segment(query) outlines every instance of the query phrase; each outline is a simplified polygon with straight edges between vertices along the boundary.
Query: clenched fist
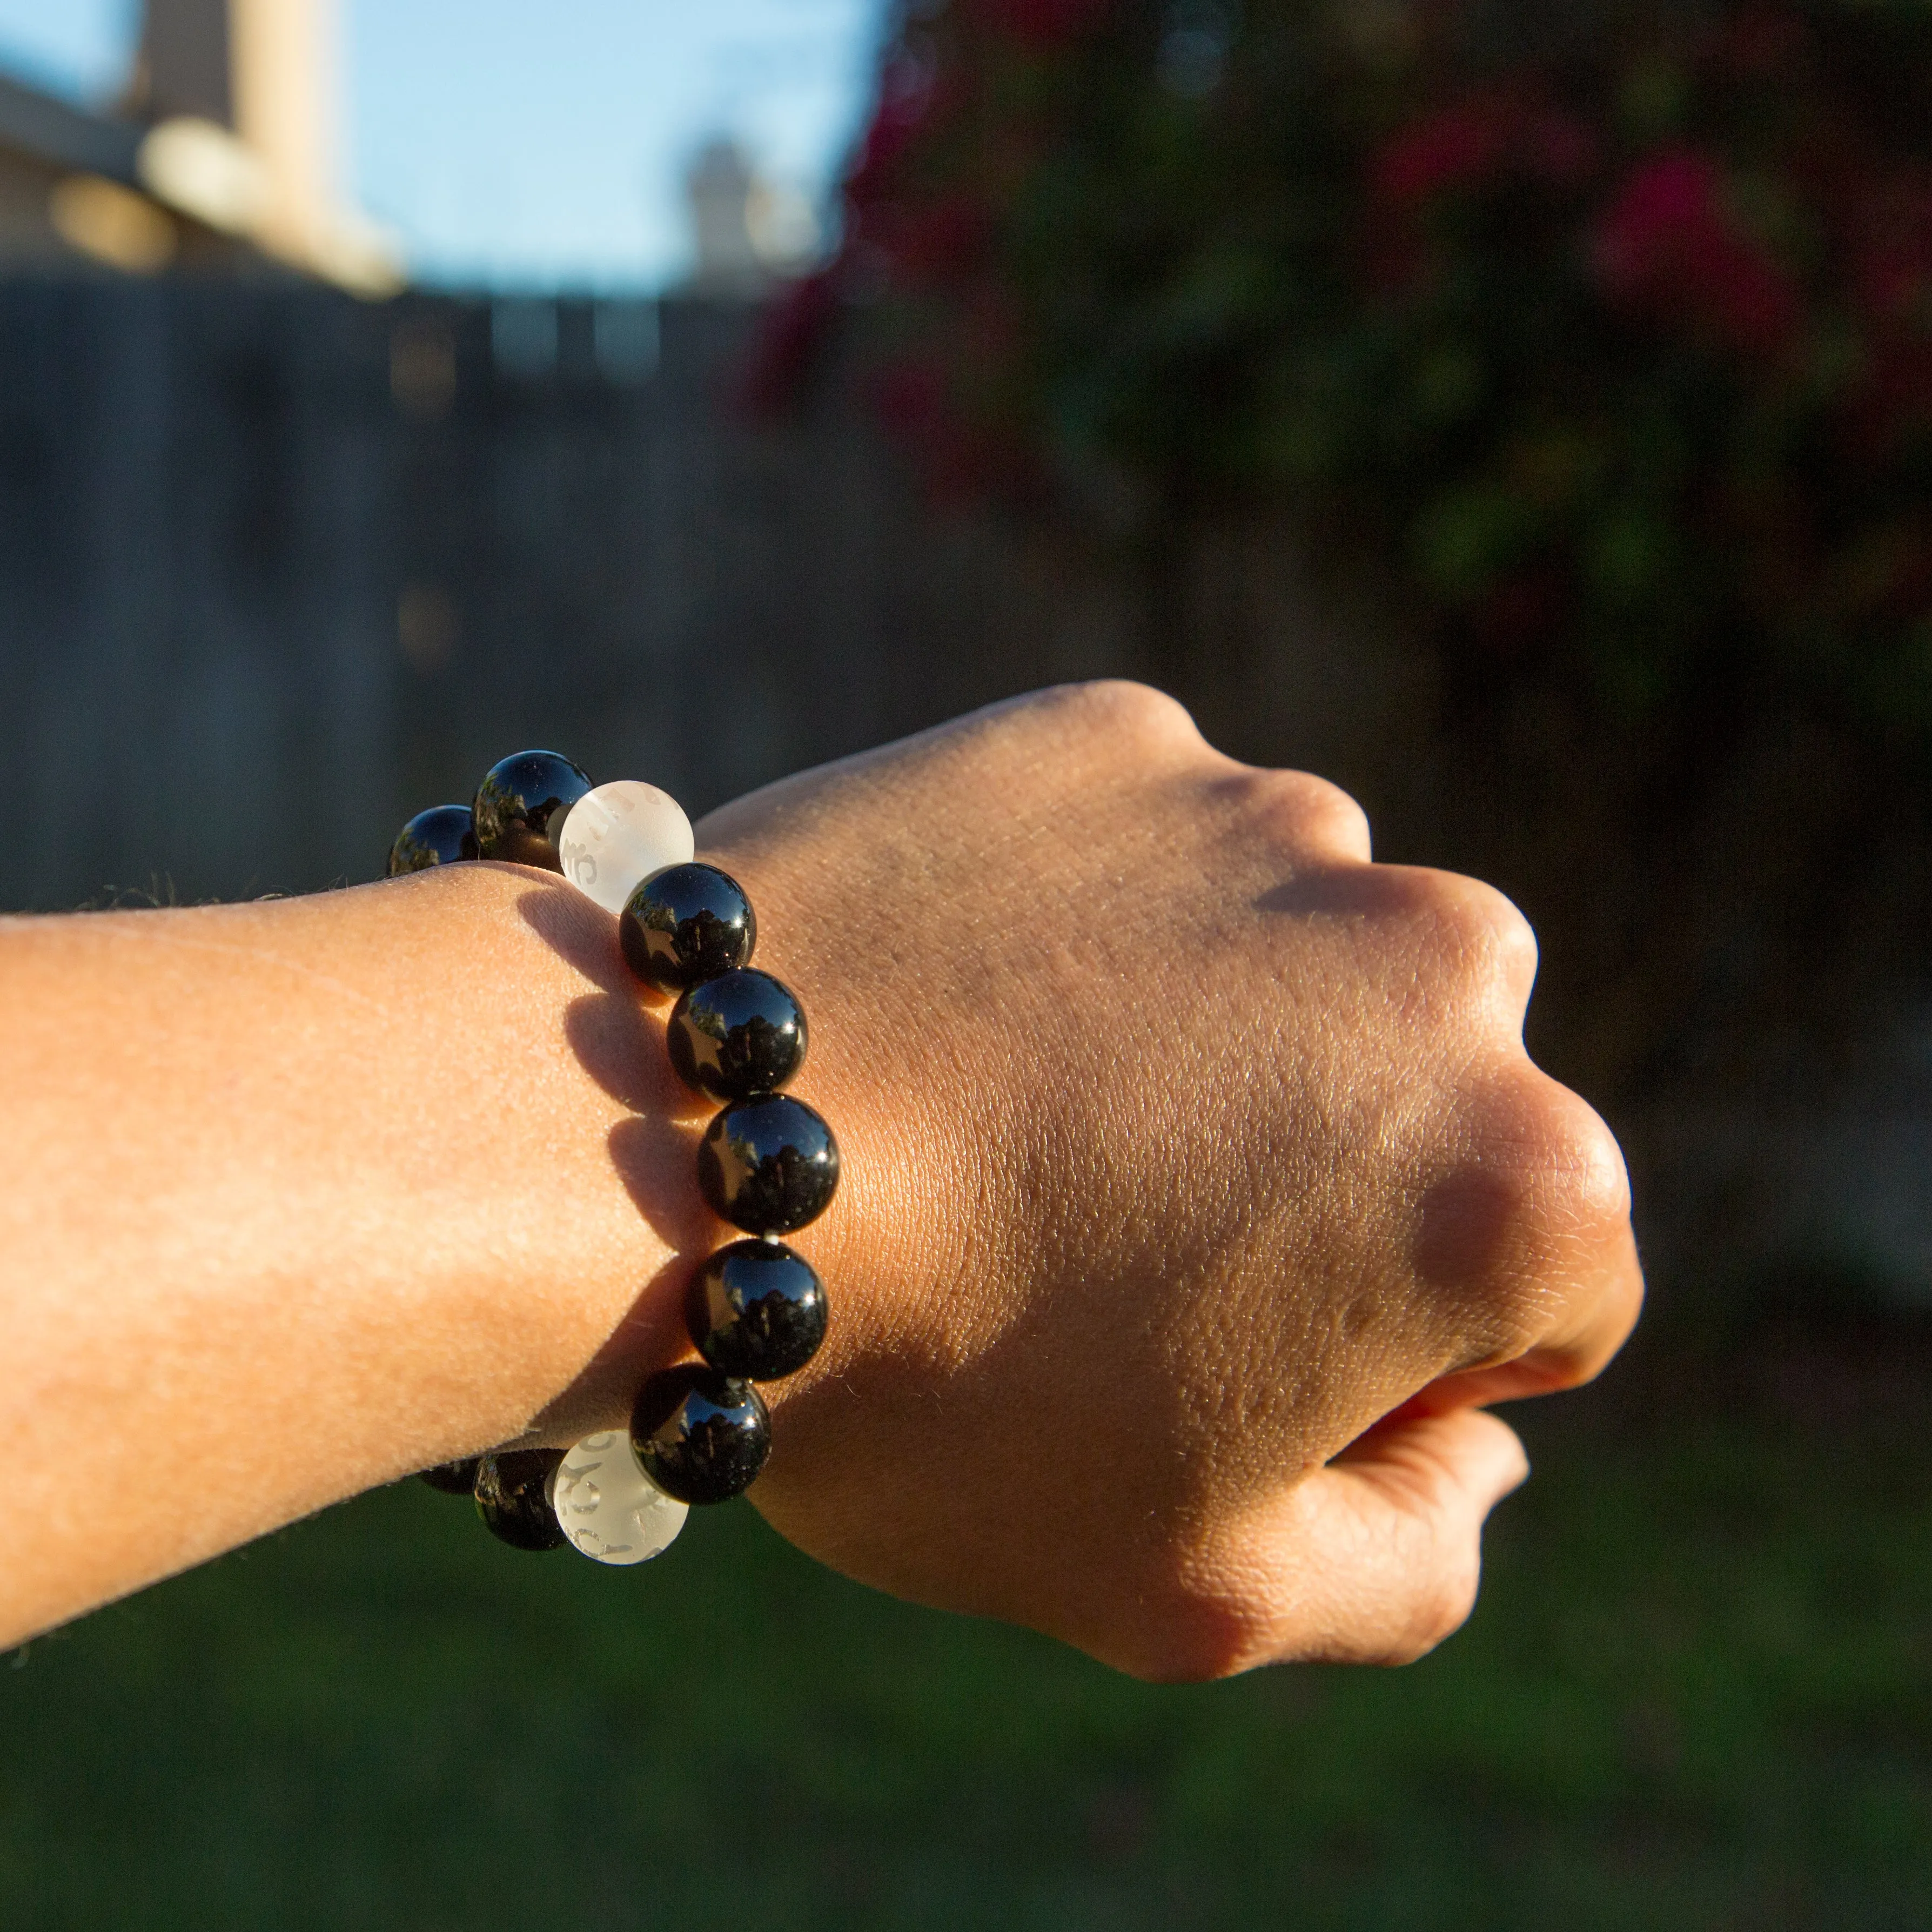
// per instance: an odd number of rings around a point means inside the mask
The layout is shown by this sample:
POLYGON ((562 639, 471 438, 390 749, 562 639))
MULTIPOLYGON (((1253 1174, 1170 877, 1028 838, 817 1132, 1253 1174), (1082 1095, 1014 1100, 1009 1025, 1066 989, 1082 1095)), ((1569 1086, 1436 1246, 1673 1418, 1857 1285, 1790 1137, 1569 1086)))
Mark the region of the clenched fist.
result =
POLYGON ((1593 1112, 1529 1063, 1520 1036, 1536 958, 1529 927, 1494 890, 1450 874, 1372 862, 1362 812, 1320 779, 1238 766, 1206 746, 1178 704, 1143 687, 1108 683, 1047 692, 755 794, 704 823, 700 848, 745 880, 764 914, 764 962, 800 988, 815 1024, 806 1088, 840 1130, 846 1178, 832 1211, 800 1240, 833 1288, 836 1326, 818 1360, 775 1391, 776 1451, 753 1499, 780 1531, 830 1564, 903 1596, 1033 1624, 1138 1674, 1211 1676, 1271 1659, 1412 1658, 1460 1624, 1474 1598, 1481 1520, 1526 1468, 1514 1436, 1470 1405, 1573 1384, 1595 1372, 1626 1336, 1641 1298, 1622 1160, 1593 1112))

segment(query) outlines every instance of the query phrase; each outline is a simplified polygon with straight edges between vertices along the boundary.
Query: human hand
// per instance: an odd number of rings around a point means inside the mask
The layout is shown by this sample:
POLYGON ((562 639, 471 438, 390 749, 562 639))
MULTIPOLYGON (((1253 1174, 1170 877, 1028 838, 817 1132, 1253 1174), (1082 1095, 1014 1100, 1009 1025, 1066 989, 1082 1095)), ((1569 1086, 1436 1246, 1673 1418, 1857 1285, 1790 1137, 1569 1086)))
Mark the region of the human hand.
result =
POLYGON ((832 1209, 797 1242, 820 1265, 833 1295, 833 1330, 811 1367, 771 1390, 776 1451, 752 1498, 780 1532, 833 1567, 907 1598, 1034 1625, 1138 1675, 1193 1678, 1285 1659, 1405 1660, 1460 1625, 1474 1598, 1482 1520, 1526 1470, 1512 1432, 1470 1404, 1570 1385, 1594 1374, 1628 1333, 1641 1298, 1622 1162, 1598 1117, 1530 1063, 1520 1042, 1535 947, 1521 916, 1490 888, 1447 874, 1370 863, 1363 814, 1322 780, 1239 766, 1208 748, 1172 700, 1131 684, 1048 692, 753 794, 704 821, 700 848, 742 879, 761 911, 760 960, 800 989, 814 1026, 802 1090, 838 1127, 845 1178, 832 1209))

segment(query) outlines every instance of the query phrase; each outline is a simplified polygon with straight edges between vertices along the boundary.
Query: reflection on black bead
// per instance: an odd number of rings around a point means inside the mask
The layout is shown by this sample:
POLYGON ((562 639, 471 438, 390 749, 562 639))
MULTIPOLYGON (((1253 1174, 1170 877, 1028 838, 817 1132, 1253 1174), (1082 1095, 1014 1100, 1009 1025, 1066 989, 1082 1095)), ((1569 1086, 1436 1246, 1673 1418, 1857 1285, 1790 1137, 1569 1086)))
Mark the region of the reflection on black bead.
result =
POLYGON ((755 944, 757 922, 748 898, 737 883, 719 868, 697 861, 666 868, 646 879, 634 890, 620 917, 620 937, 626 958, 638 977, 666 992, 679 992, 748 963, 755 944))
POLYGON ((503 759, 491 767, 476 795, 473 806, 476 843, 482 856, 562 872, 562 864, 555 841, 572 806, 593 788, 590 778, 570 760, 554 752, 529 750, 503 759))
POLYGON ((802 1257, 777 1241, 748 1240, 733 1243, 711 1256, 693 1281, 687 1304, 687 1325, 694 1342, 710 1365, 727 1376, 769 1382, 791 1374, 812 1359, 823 1340, 828 1321, 827 1298, 818 1275, 802 1257))
POLYGON ((667 1042, 673 1066, 685 1084, 722 1102, 778 1090, 794 1075, 805 1058, 808 1034, 804 1012, 795 996, 776 978, 753 968, 728 971, 690 988, 681 997, 668 1022, 667 1042))
POLYGON ((668 1494, 692 1505, 722 1502, 739 1493, 755 1478, 770 1450, 770 1418, 764 1404, 750 1384, 723 1376, 708 1367, 688 1366, 662 1372, 647 1380, 634 1405, 631 1426, 633 1444, 646 1474, 668 1494))
POLYGON ((472 1496, 482 1458, 472 1457, 435 1466, 419 1472, 421 1480, 433 1489, 450 1495, 472 1496))
POLYGON ((839 1172, 839 1152, 829 1126, 814 1110, 788 1095, 769 1095, 736 1103, 721 1112, 708 1129, 698 1153, 698 1174, 701 1192, 718 1216, 752 1234, 783 1234, 805 1226, 823 1212, 833 1195, 839 1172))
POLYGON ((520 1550, 536 1552, 558 1548, 565 1540, 548 1498, 547 1485, 562 1459, 562 1451, 550 1449, 503 1451, 481 1458, 473 1490, 478 1511, 486 1526, 500 1539, 520 1550))
POLYGON ((462 860, 473 860, 479 856, 474 836, 473 814, 468 806, 444 805, 430 808, 414 815, 406 824, 393 843, 387 862, 387 874, 392 877, 462 860))

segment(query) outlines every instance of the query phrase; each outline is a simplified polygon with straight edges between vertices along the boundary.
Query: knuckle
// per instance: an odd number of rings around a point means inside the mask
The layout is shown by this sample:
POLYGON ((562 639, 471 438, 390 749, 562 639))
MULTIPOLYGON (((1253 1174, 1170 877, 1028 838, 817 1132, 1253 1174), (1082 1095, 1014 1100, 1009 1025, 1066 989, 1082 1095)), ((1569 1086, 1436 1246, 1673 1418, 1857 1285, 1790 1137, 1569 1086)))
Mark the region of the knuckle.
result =
POLYGON ((1156 743, 1199 743, 1199 734, 1190 713, 1177 699, 1154 687, 1126 679, 1103 679, 1060 688, 1054 697, 1076 711, 1093 728, 1156 743))
POLYGON ((1577 1096, 1564 1093, 1565 1124, 1558 1138, 1559 1169, 1564 1176, 1569 1215, 1580 1231, 1602 1240, 1621 1240, 1632 1212, 1632 1197, 1627 1168, 1616 1139, 1599 1115, 1577 1096))
POLYGON ((1631 1195, 1618 1144, 1599 1117, 1580 1098, 1520 1057, 1502 1077, 1492 1079, 1466 1123, 1472 1144, 1456 1165, 1424 1192, 1414 1257, 1420 1277, 1462 1299, 1476 1321, 1471 1339, 1483 1338, 1488 1364, 1515 1359, 1543 1343, 1553 1317, 1571 1305, 1580 1286, 1601 1278, 1606 1263, 1628 1242, 1631 1195))
POLYGON ((1580 1096, 1526 1063, 1512 1084, 1504 1127, 1526 1196, 1553 1235, 1594 1242, 1619 1236, 1630 1212, 1630 1195, 1627 1171, 1617 1142, 1604 1120, 1580 1096))
POLYGON ((1259 770, 1244 775, 1250 804, 1274 834, 1294 846, 1338 854, 1366 862, 1371 850, 1368 816, 1357 800, 1340 787, 1312 773, 1291 770, 1259 770))
POLYGON ((1438 872, 1432 876, 1430 911, 1450 959, 1463 976, 1487 988, 1499 980, 1512 985, 1526 982, 1534 974, 1538 955, 1537 941, 1528 919, 1506 895, 1483 882, 1456 874, 1438 872))
POLYGON ((1628 1219, 1631 1205, 1628 1180, 1618 1144, 1599 1115, 1580 1097, 1538 1068, 1518 1048, 1466 1096, 1462 1152, 1424 1196, 1424 1215, 1437 1216, 1444 1238, 1484 1249, 1507 1246, 1504 1237, 1544 1225, 1552 1232, 1617 1232, 1628 1219))

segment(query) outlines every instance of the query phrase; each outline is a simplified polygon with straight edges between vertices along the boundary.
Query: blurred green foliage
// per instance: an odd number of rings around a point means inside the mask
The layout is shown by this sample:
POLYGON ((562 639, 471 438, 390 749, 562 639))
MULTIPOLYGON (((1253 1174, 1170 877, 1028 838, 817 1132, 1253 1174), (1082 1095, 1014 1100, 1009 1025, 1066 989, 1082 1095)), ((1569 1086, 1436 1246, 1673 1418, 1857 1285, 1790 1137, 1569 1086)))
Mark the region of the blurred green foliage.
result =
POLYGON ((737 1506, 702 1517, 669 1557, 638 1574, 506 1552, 485 1538, 462 1504, 412 1484, 371 1496, 30 1646, 0 1678, 0 1920, 10 1928, 564 1928, 760 1917, 784 1927, 1294 1928, 1859 1928, 1924 1924, 1932 1894, 1932 1443, 1923 1406, 1814 1434, 1777 1421, 1523 1415, 1539 1473, 1492 1525, 1484 1598, 1471 1627, 1423 1664, 1397 1673, 1280 1670, 1206 1688, 1137 1685, 1031 1635, 902 1606, 815 1568, 737 1506))
MULTIPOLYGON (((1696 0, 1691 4, 1425 0, 952 0, 907 9, 884 69, 878 116, 848 182, 844 250, 829 280, 862 302, 881 399, 951 489, 1040 499, 1150 532, 1198 515, 1275 505, 1400 592, 1424 631, 1506 680, 1550 674, 1631 718, 1683 704, 1718 666, 1744 704, 1764 686, 1882 736, 1932 728, 1932 12, 1918 0, 1696 0)), ((831 312, 815 284, 773 326, 769 376, 802 367, 800 338, 831 312)))

